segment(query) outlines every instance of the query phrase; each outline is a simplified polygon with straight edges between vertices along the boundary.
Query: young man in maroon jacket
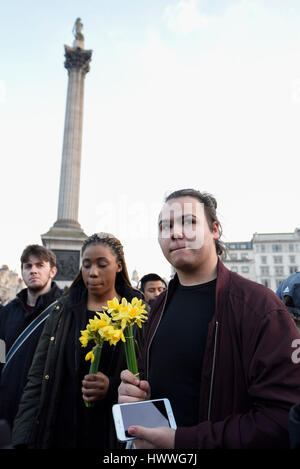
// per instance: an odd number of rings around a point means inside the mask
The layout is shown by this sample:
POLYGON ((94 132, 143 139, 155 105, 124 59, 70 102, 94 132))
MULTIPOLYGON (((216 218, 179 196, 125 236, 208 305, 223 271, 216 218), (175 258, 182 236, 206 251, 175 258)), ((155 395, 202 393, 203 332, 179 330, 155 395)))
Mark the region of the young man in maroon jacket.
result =
POLYGON ((140 381, 126 369, 121 375, 122 382, 119 388, 119 403, 169 397, 178 427, 176 431, 167 427, 149 428, 133 426, 127 431, 136 438, 135 447, 140 448, 257 448, 288 447, 288 412, 293 403, 300 399, 300 364, 292 360, 293 347, 300 335, 287 309, 272 291, 263 286, 245 279, 225 268, 219 258, 223 250, 220 240, 221 228, 216 213, 217 201, 208 194, 188 189, 175 192, 168 196, 159 217, 159 242, 164 255, 175 269, 176 273, 167 290, 160 295, 153 306, 149 320, 143 355, 140 364, 140 381))

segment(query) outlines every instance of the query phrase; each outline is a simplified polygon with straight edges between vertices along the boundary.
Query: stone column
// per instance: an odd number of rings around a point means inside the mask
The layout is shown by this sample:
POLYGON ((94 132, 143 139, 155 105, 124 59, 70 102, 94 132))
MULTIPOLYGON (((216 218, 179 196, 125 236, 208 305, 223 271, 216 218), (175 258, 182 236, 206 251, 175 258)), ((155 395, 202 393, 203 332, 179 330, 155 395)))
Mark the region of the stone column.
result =
POLYGON ((68 86, 65 117, 65 121, 61 168, 57 220, 47 233, 41 235, 43 244, 56 254, 58 271, 55 279, 60 287, 69 286, 80 268, 80 252, 82 244, 87 237, 83 231, 78 221, 79 198, 82 139, 83 115, 84 84, 86 73, 88 72, 92 54, 92 50, 84 50, 84 38, 81 32, 83 26, 79 17, 73 29, 75 37, 73 47, 65 46, 65 67, 68 71, 68 86))
POLYGON ((58 212, 57 220, 55 226, 75 228, 80 228, 78 221, 81 158, 82 138, 83 109, 84 87, 84 82, 85 76, 89 69, 92 51, 79 48, 65 46, 65 67, 68 71, 69 76, 67 97, 64 134, 59 193, 58 212))

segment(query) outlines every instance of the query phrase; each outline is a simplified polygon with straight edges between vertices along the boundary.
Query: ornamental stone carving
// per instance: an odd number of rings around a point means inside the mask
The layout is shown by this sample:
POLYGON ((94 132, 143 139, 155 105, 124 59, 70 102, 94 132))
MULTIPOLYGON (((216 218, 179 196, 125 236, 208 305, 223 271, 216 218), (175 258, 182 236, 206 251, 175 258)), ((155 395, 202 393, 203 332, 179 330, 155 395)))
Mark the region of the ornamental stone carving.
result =
POLYGON ((92 50, 86 50, 78 48, 75 49, 65 45, 65 61, 64 66, 68 71, 72 69, 78 69, 83 70, 81 71, 85 73, 89 72, 92 53, 92 50))
POLYGON ((80 251, 70 250, 64 250, 52 249, 52 250, 56 256, 57 266, 57 272, 55 280, 60 281, 64 280, 72 281, 78 273, 80 265, 79 266, 80 260, 80 251))

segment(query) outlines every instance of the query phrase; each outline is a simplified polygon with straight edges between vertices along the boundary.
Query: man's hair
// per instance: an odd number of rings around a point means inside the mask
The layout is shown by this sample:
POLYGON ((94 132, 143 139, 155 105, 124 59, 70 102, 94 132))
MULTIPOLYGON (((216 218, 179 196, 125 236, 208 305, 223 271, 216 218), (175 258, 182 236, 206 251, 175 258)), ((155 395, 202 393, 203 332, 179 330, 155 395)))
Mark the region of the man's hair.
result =
MULTIPOLYGON (((220 238, 222 234, 222 229, 220 221, 218 219, 216 211, 217 207, 217 202, 215 198, 210 194, 206 192, 201 193, 201 192, 194 189, 183 189, 175 191, 170 194, 165 198, 165 202, 182 197, 192 197, 198 200, 204 204, 204 209, 209 228, 212 232, 214 222, 217 222, 219 226, 220 238)), ((223 243, 219 240, 215 240, 216 250, 218 255, 225 255, 226 249, 223 243)))
POLYGON ((140 280, 139 284, 139 288, 143 293, 144 291, 144 289, 147 282, 152 281, 161 281, 166 289, 167 286, 165 280, 161 278, 158 274, 152 273, 151 273, 144 275, 140 280))
POLYGON ((34 256, 42 260, 50 263, 50 267, 56 267, 56 257, 54 253, 50 250, 42 246, 35 244, 31 245, 28 245, 24 250, 22 254, 20 259, 21 263, 21 268, 23 268, 23 264, 27 262, 28 262, 30 256, 34 256))

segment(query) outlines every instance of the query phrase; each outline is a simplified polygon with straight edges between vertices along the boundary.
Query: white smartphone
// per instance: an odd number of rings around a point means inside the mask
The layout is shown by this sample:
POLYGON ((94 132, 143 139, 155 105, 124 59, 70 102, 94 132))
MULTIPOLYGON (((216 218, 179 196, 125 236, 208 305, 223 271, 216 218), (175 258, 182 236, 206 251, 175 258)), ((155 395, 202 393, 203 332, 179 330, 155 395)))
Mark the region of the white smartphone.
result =
POLYGON ((163 398, 165 399, 159 399, 149 400, 131 403, 117 404, 113 405, 112 410, 118 440, 123 442, 136 439, 128 434, 128 428, 132 425, 139 425, 151 428, 154 428, 160 426, 165 426, 176 429, 177 427, 169 399, 163 398))

